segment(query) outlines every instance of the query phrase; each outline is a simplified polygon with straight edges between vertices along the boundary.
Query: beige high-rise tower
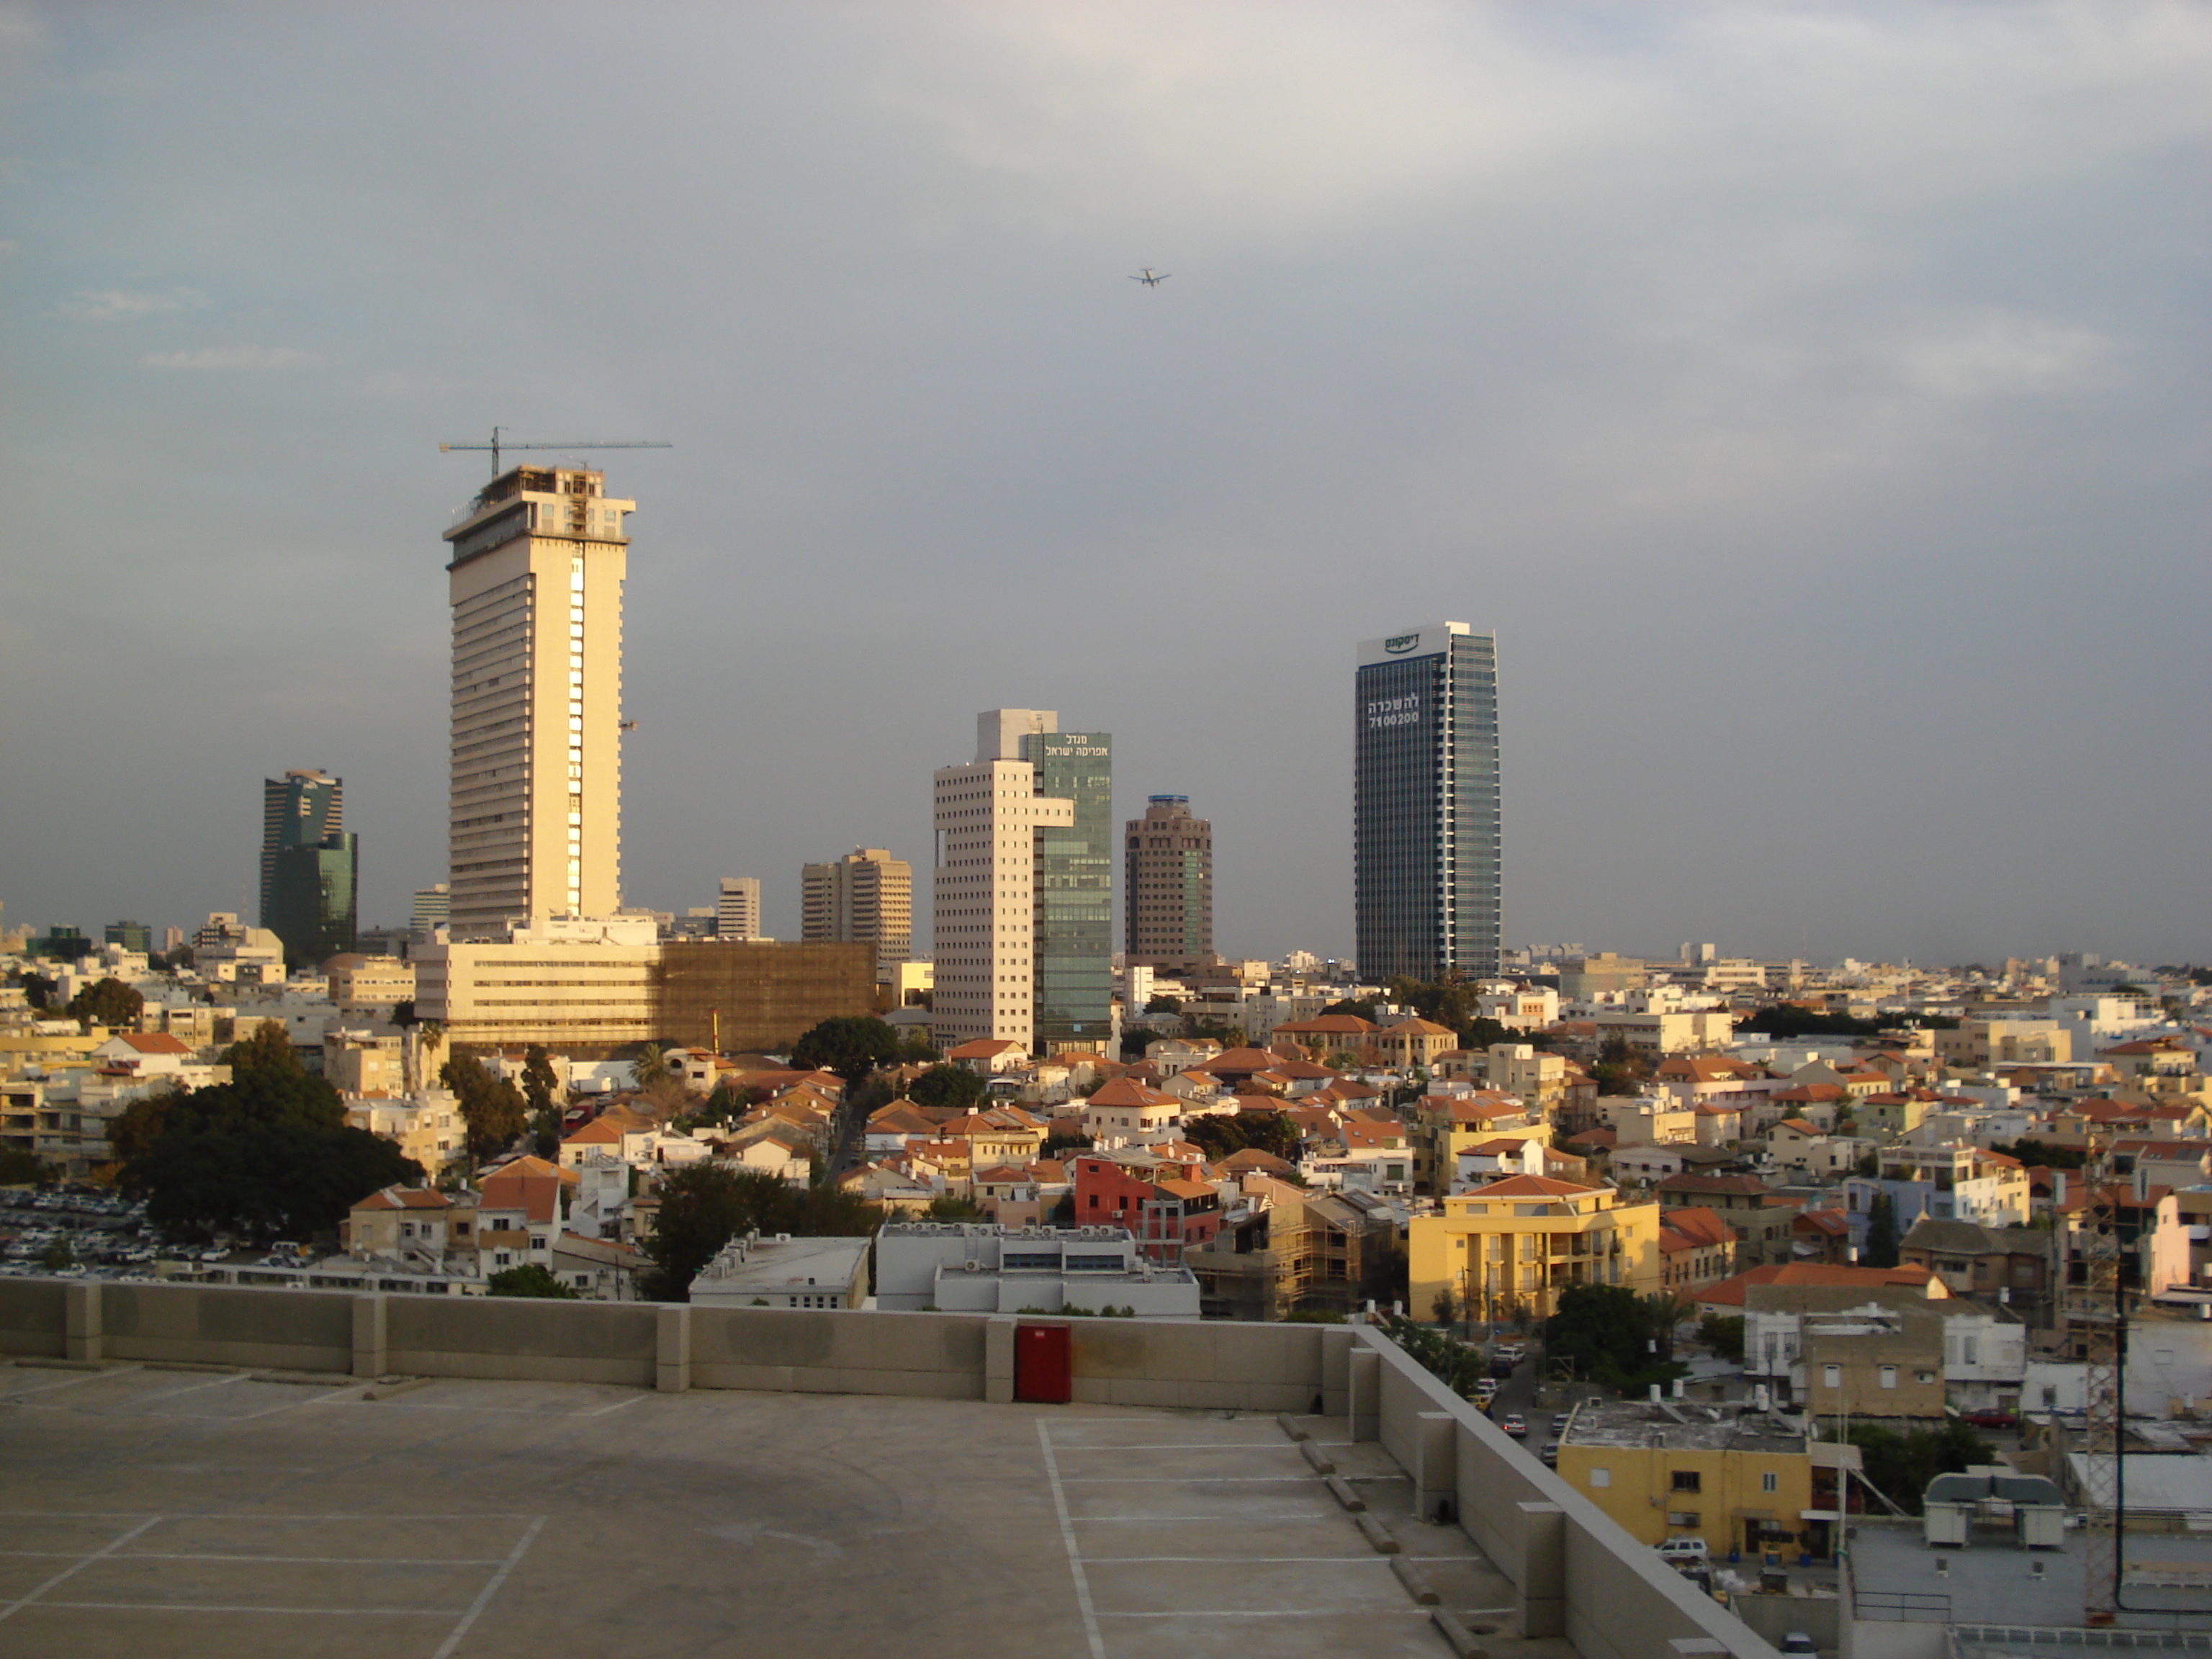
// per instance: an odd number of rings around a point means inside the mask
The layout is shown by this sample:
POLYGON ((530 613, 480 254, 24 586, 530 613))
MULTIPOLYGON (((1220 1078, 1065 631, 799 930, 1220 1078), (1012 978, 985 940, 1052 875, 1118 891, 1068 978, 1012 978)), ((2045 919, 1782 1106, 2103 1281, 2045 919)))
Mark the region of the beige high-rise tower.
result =
POLYGON ((492 480, 445 538, 452 546, 453 641, 449 844, 452 935, 455 939, 490 939, 510 920, 612 915, 619 905, 622 600, 628 547, 623 521, 635 502, 605 496, 599 471, 517 467, 492 480))
POLYGON ((893 858, 886 849, 863 848, 832 863, 805 865, 803 873, 802 939, 811 941, 865 941, 876 946, 878 982, 890 983, 894 968, 911 957, 912 872, 908 862, 893 858))
POLYGON ((1036 1040, 1037 842, 1043 829, 1074 825, 1074 801, 1039 794, 1037 765, 1021 756, 1024 738, 1058 732, 1057 714, 1049 711, 1000 708, 978 715, 977 759, 971 764, 939 769, 934 774, 936 849, 933 873, 934 993, 932 1028, 941 1047, 978 1039, 1007 1039, 1034 1050, 1036 1040))

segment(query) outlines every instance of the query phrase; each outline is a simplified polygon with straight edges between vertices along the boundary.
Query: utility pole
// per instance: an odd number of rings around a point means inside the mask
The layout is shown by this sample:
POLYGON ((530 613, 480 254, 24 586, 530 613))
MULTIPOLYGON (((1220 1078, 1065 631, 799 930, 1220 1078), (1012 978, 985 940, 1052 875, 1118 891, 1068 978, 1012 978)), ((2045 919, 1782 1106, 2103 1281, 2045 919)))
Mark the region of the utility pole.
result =
POLYGON ((2092 1141, 2084 1170, 2091 1183, 2081 1231, 2085 1263, 2083 1301, 2075 1316, 2085 1328, 2086 1488, 2084 1587, 2084 1625, 2092 1627, 2109 1626, 2117 1621, 2124 1511, 2122 1466, 2125 1428, 2121 1408, 2125 1340, 2122 1293, 2118 1208, 2108 1148, 2100 1139, 2092 1141))

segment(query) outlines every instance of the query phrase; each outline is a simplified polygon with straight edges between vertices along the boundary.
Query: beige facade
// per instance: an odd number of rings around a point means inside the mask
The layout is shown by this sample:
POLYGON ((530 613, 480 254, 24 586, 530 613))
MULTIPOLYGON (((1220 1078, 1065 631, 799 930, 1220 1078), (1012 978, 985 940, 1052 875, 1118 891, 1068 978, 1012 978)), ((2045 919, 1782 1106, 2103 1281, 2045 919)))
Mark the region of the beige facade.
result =
POLYGON ((937 860, 933 873, 934 988, 932 1026, 941 1048, 981 1038, 1012 1040, 1035 1050, 1036 846, 1042 830, 1074 824, 1074 802, 1036 793, 1036 767, 1018 755, 1022 737, 1058 731, 1057 714, 1050 711, 1000 709, 979 716, 978 757, 973 763, 939 769, 933 776, 937 860))
POLYGON ((806 865, 803 871, 802 939, 810 941, 858 941, 875 946, 878 982, 888 985, 896 982, 898 968, 912 955, 912 867, 907 861, 893 858, 886 849, 861 848, 834 862, 806 865))
POLYGON ((414 964, 397 957, 346 953, 331 959, 325 964, 330 1000, 341 1008, 389 1008, 414 997, 416 986, 414 964))
POLYGON ((444 1026, 447 1044, 455 1048, 542 1044, 559 1053, 611 1049, 657 1037, 653 988, 662 951, 652 921, 552 921, 516 931, 510 939, 496 941, 433 943, 417 951, 417 1015, 444 1026))
POLYGON ((635 502, 605 496, 599 471, 519 467, 492 481, 444 538, 452 546, 453 659, 449 817, 451 927, 456 939, 489 939, 507 921, 613 914, 619 903, 622 611, 628 544, 622 524, 635 502))

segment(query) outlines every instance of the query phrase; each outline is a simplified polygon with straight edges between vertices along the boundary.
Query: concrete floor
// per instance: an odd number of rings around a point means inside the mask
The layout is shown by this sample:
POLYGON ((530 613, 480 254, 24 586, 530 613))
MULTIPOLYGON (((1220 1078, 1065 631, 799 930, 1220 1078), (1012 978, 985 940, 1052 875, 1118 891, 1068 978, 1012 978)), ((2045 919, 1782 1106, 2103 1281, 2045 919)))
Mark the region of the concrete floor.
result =
MULTIPOLYGON (((264 1655, 334 1659, 673 1659, 722 1654, 836 1659, 1152 1655, 1446 1656, 1446 1644, 1272 1419, 1219 1413, 716 1392, 668 1396, 617 1388, 442 1381, 374 1401, 362 1386, 123 1366, 88 1372, 21 1363, 0 1365, 0 1656, 196 1659, 264 1655)), ((1307 1425, 1451 1606, 1476 1624, 1510 1626, 1510 1589, 1461 1533, 1411 1519, 1409 1485, 1377 1445, 1346 1446, 1341 1422, 1307 1425)), ((1498 1659, 1572 1659, 1566 1644, 1492 1638, 1498 1659)))

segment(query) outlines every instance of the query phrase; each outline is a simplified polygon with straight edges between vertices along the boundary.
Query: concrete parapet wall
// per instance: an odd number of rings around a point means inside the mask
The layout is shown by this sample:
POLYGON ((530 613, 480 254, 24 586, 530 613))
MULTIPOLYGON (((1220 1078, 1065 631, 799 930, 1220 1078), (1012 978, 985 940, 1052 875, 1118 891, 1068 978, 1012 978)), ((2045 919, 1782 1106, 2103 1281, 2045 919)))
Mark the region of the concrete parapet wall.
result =
POLYGON ((65 1348, 65 1281, 48 1279, 0 1280, 0 1352, 40 1358, 64 1358, 65 1348))
MULTIPOLYGON (((651 1388, 658 1382, 658 1310, 654 1305, 504 1298, 392 1297, 386 1298, 386 1363, 392 1371, 411 1375, 620 1384, 651 1388)), ((351 1365, 350 1334, 344 1369, 351 1365)))
POLYGON ((842 1393, 979 1400, 984 1398, 984 1334, 988 1320, 982 1316, 761 1309, 690 1309, 692 1388, 842 1393))
POLYGON ((1585 1659, 1644 1659, 1656 1652, 1724 1655, 1732 1659, 1778 1659, 1770 1644, 1692 1585, 1379 1332, 1362 1326, 1354 1340, 1376 1354, 1381 1366, 1379 1438, 1404 1468, 1425 1475, 1439 1413, 1452 1418, 1457 1514, 1462 1528, 1515 1585, 1521 1620, 1528 1636, 1565 1635, 1585 1659))
POLYGON ((354 1348, 353 1296, 345 1292, 276 1292, 211 1287, 176 1288, 110 1283, 92 1286, 99 1291, 100 1357, 111 1360, 153 1360, 234 1365, 251 1369, 351 1371, 354 1348))
POLYGON ((1073 1321, 1073 1400, 1078 1403, 1305 1413, 1324 1395, 1323 1327, 1100 1319, 1073 1321))

